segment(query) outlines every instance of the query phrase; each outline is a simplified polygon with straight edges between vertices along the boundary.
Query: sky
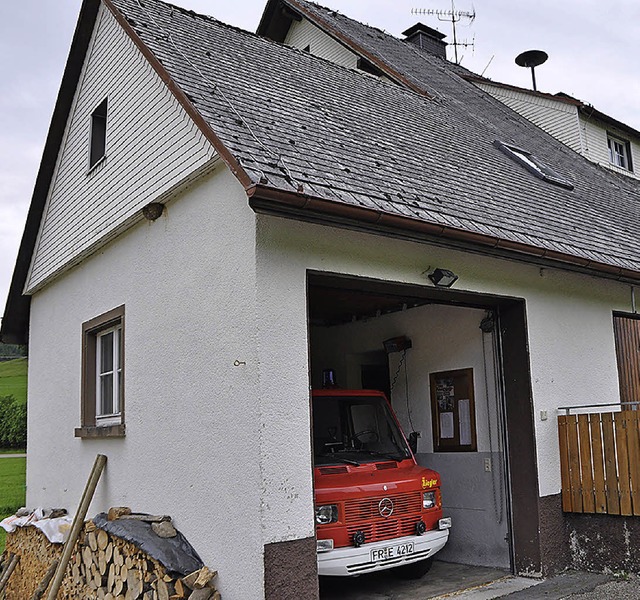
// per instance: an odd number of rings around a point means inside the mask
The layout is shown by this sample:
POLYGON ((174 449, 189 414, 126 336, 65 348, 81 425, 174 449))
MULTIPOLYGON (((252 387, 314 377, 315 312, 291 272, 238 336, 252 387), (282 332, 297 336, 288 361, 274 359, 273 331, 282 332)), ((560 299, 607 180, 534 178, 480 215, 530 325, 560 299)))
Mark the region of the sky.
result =
MULTIPOLYGON (((549 55, 548 61, 536 69, 538 90, 551 93, 563 91, 640 130, 640 71, 636 60, 640 45, 640 2, 636 0, 477 0, 456 0, 455 11, 476 12, 473 22, 463 17, 457 25, 458 41, 474 41, 474 48, 459 48, 462 66, 494 80, 523 87, 532 87, 530 70, 515 65, 514 58, 524 50, 541 49, 549 55)), ((82 0, 2 0, 0 7, 0 315, 3 310, 50 121, 82 0)), ((412 9, 452 10, 451 0, 321 0, 321 4, 400 37, 402 32, 418 21, 440 30, 451 41, 451 23, 424 14, 412 14, 412 9)), ((267 0, 174 0, 173 3, 250 31, 255 31, 267 0)))

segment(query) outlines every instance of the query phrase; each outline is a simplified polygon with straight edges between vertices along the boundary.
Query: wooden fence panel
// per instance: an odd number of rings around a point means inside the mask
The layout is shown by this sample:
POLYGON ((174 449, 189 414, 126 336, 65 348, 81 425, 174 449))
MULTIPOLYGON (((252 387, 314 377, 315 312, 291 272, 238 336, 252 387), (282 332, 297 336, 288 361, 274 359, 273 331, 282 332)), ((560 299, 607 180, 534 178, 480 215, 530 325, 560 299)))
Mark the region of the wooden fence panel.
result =
POLYGON ((581 413, 578 417, 578 431, 580 468, 582 501, 583 512, 591 513, 595 513, 595 503, 592 464, 591 445, 591 438, 589 430, 589 416, 581 413))
POLYGON ((561 461, 561 477, 562 499, 562 507, 564 512, 573 512, 573 507, 572 503, 569 467, 568 435, 568 425, 567 421, 568 417, 561 414, 558 418, 559 446, 561 461))
POLYGON ((558 417, 558 425, 562 491, 562 504, 564 512, 602 513, 629 516, 640 516, 640 410, 624 410, 613 413, 596 413, 577 415, 562 415, 558 417))
POLYGON ((631 493, 633 509, 633 514, 637 516, 640 515, 640 413, 637 411, 626 411, 625 415, 627 419, 627 438, 629 458, 629 465, 631 484, 631 493))
POLYGON ((632 512, 631 491, 626 427, 627 423, 624 412, 614 414, 617 454, 617 463, 618 479, 620 499, 620 514, 626 516, 631 516, 632 512))
POLYGON ((593 468, 593 474, 595 494, 595 513, 607 513, 607 502, 603 452, 602 435, 600 419, 600 414, 588 414, 589 420, 592 452, 593 468))
POLYGON ((577 427, 577 418, 574 414, 567 416, 567 437, 569 453, 569 467, 570 489, 573 512, 583 512, 582 498, 579 441, 577 427))
POLYGON ((620 514, 620 501, 617 480, 617 469, 615 447, 615 440, 613 426, 613 418, 611 413, 603 413, 601 417, 603 439, 606 489, 607 503, 607 514, 620 514))

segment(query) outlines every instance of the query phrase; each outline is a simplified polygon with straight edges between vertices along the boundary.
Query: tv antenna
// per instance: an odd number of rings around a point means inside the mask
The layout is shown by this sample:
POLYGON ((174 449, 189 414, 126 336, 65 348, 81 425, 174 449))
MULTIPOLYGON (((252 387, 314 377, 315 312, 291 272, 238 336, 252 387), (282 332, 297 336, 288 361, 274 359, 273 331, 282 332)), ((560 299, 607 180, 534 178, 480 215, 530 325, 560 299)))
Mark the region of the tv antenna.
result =
POLYGON ((458 54, 458 47, 474 47, 475 41, 469 42, 465 40, 458 42, 456 28, 456 24, 463 19, 468 19, 470 24, 475 20, 476 16, 475 9, 470 12, 466 11, 458 11, 455 9, 454 0, 451 0, 451 10, 427 9, 412 9, 410 14, 432 15, 437 17, 439 21, 448 21, 452 23, 453 41, 452 45, 454 49, 455 63, 459 65, 458 54))
POLYGON ((540 65, 547 61, 549 55, 545 52, 540 50, 529 50, 520 54, 516 57, 515 61, 518 66, 531 68, 533 86, 533 90, 537 91, 535 75, 535 67, 540 65))

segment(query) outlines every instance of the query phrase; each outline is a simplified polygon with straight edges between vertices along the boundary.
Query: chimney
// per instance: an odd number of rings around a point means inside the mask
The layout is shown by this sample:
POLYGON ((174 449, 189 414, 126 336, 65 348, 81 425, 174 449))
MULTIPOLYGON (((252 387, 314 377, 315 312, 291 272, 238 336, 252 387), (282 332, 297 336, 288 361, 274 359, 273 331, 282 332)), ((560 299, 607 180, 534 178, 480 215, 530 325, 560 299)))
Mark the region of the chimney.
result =
POLYGON ((412 43, 423 49, 428 51, 442 58, 446 59, 446 49, 447 43, 442 40, 447 36, 436 30, 419 22, 402 33, 406 36, 405 41, 412 43))

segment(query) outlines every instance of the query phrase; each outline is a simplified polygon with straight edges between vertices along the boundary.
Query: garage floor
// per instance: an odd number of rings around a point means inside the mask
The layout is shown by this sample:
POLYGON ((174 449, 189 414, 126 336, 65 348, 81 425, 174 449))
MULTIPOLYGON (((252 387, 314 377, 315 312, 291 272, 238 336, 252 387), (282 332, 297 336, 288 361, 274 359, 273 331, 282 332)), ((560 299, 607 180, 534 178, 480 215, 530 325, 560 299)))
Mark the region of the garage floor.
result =
POLYGON ((408 581, 396 578, 391 571, 387 571, 353 578, 320 578, 320 600, 426 600, 461 590, 465 590, 507 578, 510 585, 514 586, 509 591, 514 592, 539 582, 521 578, 511 578, 509 572, 504 570, 435 561, 430 571, 422 580, 408 581))

